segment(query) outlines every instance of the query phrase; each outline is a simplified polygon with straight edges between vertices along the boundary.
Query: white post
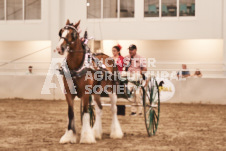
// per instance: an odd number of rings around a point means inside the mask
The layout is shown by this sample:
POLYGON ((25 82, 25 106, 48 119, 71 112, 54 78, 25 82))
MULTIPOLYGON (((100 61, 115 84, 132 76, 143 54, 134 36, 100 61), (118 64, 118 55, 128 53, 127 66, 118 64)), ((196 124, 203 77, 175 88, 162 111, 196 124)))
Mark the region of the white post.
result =
MULTIPOLYGON (((225 60, 223 60, 224 66, 224 70, 226 70, 226 4, 226 0, 223 0, 222 3, 223 3, 222 6, 223 6, 222 11, 222 28, 223 32, 222 30, 223 36, 223 46, 224 44, 223 49, 224 54, 222 55, 224 55, 223 59, 225 60)), ((224 76, 226 76, 226 71, 224 72, 224 76)))
POLYGON ((51 57, 53 58, 58 57, 60 56, 56 54, 58 53, 54 53, 54 49, 55 49, 59 39, 58 33, 60 28, 61 28, 60 25, 60 20, 61 20, 59 16, 62 16, 60 15, 62 10, 61 9, 60 4, 60 0, 50 0, 49 11, 50 11, 49 14, 50 14, 49 29, 50 39, 52 43, 51 44, 51 57))

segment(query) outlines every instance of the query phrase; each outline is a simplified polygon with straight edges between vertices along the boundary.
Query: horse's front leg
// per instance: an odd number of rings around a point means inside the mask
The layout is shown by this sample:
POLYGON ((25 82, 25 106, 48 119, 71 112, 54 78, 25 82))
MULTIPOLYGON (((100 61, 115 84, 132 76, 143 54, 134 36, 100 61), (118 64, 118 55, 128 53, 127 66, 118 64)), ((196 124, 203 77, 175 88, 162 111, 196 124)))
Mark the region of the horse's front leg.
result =
POLYGON ((110 137, 115 139, 116 138, 122 138, 123 136, 123 132, 122 132, 120 124, 118 120, 117 113, 117 107, 116 105, 117 101, 117 97, 116 93, 111 93, 113 94, 109 94, 109 96, 111 100, 111 105, 112 115, 112 119, 111 132, 110 137))
POLYGON ((83 104, 84 104, 83 109, 84 112, 82 120, 82 127, 81 134, 80 143, 88 143, 88 144, 92 143, 96 143, 96 142, 93 131, 91 128, 90 123, 90 115, 88 111, 89 96, 91 95, 88 94, 84 94, 82 98, 83 104))
POLYGON ((96 139, 101 139, 102 137, 102 107, 100 99, 100 95, 95 94, 94 97, 95 102, 94 100, 96 114, 96 118, 95 123, 93 127, 94 134, 96 139))
POLYGON ((66 131, 64 135, 61 137, 60 142, 61 143, 76 143, 76 132, 75 128, 74 111, 74 106, 73 108, 74 103, 74 99, 75 95, 70 93, 70 92, 66 83, 64 83, 65 85, 66 94, 65 94, 68 105, 68 126, 66 131))

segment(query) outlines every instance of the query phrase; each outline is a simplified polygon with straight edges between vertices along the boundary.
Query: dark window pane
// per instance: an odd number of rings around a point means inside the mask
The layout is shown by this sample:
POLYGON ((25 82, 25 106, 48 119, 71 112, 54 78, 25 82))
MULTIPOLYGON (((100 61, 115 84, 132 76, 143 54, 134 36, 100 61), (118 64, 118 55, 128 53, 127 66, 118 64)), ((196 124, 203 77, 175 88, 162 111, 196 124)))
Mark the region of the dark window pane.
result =
POLYGON ((101 0, 87 0, 87 18, 101 18, 101 0))
POLYGON ((37 19, 41 19, 41 0, 25 0, 25 19, 28 20, 37 19))
POLYGON ((159 17, 159 0, 144 0, 144 17, 159 17))
POLYGON ((134 17, 134 0, 120 0, 120 17, 123 18, 134 17))
POLYGON ((167 16, 165 17, 169 16, 167 17, 176 16, 177 16, 177 0, 162 0, 162 16, 167 16))
POLYGON ((117 0, 103 0, 103 17, 106 18, 117 18, 117 0))
POLYGON ((7 20, 21 20, 23 19, 22 14, 23 16, 23 1, 21 0, 7 0, 7 20))
POLYGON ((179 9, 180 16, 195 16, 195 0, 180 0, 179 3, 180 8, 179 9))
POLYGON ((4 0, 0 0, 0 20, 4 20, 5 19, 4 15, 5 17, 4 6, 4 0))

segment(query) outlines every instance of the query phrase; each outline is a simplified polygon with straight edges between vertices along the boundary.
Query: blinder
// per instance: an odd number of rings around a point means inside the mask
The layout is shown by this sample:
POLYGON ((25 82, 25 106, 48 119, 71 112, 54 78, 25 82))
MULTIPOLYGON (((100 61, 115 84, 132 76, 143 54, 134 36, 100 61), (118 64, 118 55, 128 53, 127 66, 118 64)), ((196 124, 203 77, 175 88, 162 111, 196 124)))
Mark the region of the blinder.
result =
POLYGON ((65 40, 67 44, 67 48, 70 53, 72 51, 68 49, 70 48, 70 46, 77 38, 77 36, 78 32, 76 28, 70 25, 65 26, 64 28, 60 29, 59 34, 60 39, 64 39, 65 40), (74 31, 71 33, 71 37, 72 37, 70 42, 66 37, 62 37, 62 35, 63 29, 69 30, 67 29, 71 29, 74 31))
POLYGON ((59 33, 59 37, 62 37, 62 33, 63 29, 60 29, 59 33))

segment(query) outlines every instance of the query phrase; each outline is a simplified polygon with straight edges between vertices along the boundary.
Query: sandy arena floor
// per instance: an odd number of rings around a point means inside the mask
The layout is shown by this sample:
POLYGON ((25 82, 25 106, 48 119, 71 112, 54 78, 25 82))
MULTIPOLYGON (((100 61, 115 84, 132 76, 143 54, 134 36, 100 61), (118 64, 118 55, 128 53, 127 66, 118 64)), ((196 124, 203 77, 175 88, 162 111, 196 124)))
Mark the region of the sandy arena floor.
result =
MULTIPOLYGON (((89 145, 79 144, 67 144, 63 145, 59 144, 59 140, 64 133, 67 125, 67 106, 66 101, 62 101, 14 100, 0 100, 0 150, 44 150, 91 150, 102 150, 106 151, 111 150, 160 150, 158 151, 167 150, 182 150, 186 151, 203 150, 203 151, 210 150, 216 151, 221 150, 226 150, 226 106, 214 105, 202 105, 192 104, 188 105, 184 104, 162 104, 159 128, 156 136, 152 137, 148 137, 145 128, 143 116, 129 117, 130 108, 127 108, 127 116, 119 116, 119 120, 121 124, 124 135, 123 139, 112 140, 109 136, 110 132, 111 116, 110 107, 104 107, 103 122, 103 140, 98 140, 96 144, 89 145)), ((76 123, 78 135, 78 140, 80 137, 81 128, 79 108, 80 103, 78 100, 75 104, 76 109, 76 123)))

